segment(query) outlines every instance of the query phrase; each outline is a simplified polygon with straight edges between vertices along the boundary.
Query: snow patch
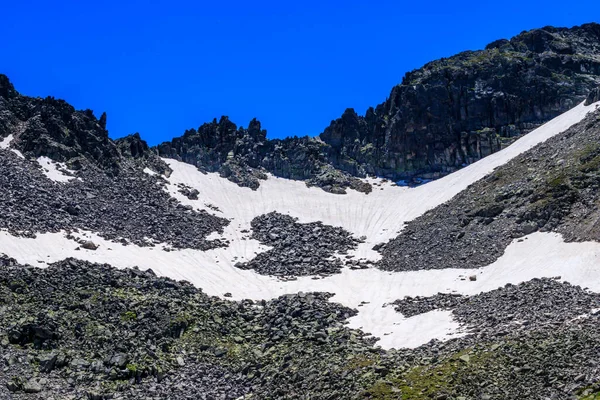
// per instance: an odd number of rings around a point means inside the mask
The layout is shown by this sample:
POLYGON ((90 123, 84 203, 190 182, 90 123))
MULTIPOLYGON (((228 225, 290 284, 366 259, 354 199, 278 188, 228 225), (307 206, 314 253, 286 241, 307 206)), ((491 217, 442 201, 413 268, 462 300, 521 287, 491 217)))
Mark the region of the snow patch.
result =
POLYGON ((159 174, 155 172, 147 167, 146 166, 143 170, 143 172, 149 175, 154 176, 159 174))
POLYGON ((0 149, 8 149, 10 146, 10 144, 14 138, 15 137, 11 134, 1 140, 0 143, 0 149))
POLYGON ((10 151, 17 155, 19 158, 24 159, 26 158, 24 156, 19 150, 15 149, 10 149, 10 151))
POLYGON ((1 140, 0 143, 0 149, 4 150, 8 149, 19 157, 23 159, 26 159, 23 155, 19 150, 10 148, 10 145, 14 139, 14 136, 15 135, 11 134, 1 140))
POLYGON ((46 177, 53 181, 65 183, 75 179, 81 180, 80 178, 76 178, 73 176, 68 175, 63 172, 65 170, 71 172, 75 172, 68 169, 64 163, 56 162, 45 156, 42 156, 37 159, 38 164, 42 167, 42 171, 46 177))
POLYGON ((40 234, 35 239, 13 236, 5 231, 0 231, 0 252, 30 265, 43 266, 70 257, 101 263, 107 263, 120 268, 139 266, 142 270, 150 268, 159 275, 189 281, 210 295, 222 296, 229 291, 235 300, 248 298, 255 300, 270 299, 289 293, 317 291, 336 293, 330 300, 358 310, 359 314, 349 320, 349 327, 360 328, 381 338, 378 344, 385 348, 416 347, 435 339, 445 340, 464 334, 448 312, 439 310, 406 319, 387 304, 407 296, 431 296, 439 292, 472 295, 496 289, 509 283, 517 284, 536 278, 561 276, 564 280, 600 293, 600 242, 565 243, 559 234, 547 233, 536 233, 526 236, 526 240, 512 242, 503 256, 491 265, 478 269, 448 269, 390 273, 376 269, 356 270, 343 269, 341 273, 324 278, 301 277, 292 281, 283 281, 247 270, 240 270, 233 266, 234 260, 243 261, 254 258, 257 253, 264 250, 256 240, 242 240, 229 247, 202 251, 187 249, 167 252, 162 250, 165 246, 145 247, 109 242, 90 232, 79 232, 74 235, 92 241, 99 246, 97 250, 76 249, 80 244, 66 238, 64 232, 40 234), (471 281, 465 277, 477 274, 477 281, 471 281))

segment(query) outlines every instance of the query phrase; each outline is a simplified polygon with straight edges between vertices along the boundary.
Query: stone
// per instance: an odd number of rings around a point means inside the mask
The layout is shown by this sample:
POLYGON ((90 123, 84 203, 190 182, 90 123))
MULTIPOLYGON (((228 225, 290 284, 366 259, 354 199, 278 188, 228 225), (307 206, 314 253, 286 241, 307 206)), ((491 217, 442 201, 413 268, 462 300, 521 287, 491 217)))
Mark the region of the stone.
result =
POLYGON ((82 243, 81 247, 85 249, 92 250, 96 250, 98 247, 98 245, 97 245, 91 241, 84 241, 86 242, 82 243))
POLYGON ((23 391, 26 393, 38 393, 42 391, 42 387, 39 382, 34 379, 29 379, 23 386, 23 391))
POLYGON ((85 370, 90 367, 91 363, 83 359, 79 358, 76 358, 71 361, 69 365, 71 369, 76 370, 85 370))
POLYGON ((7 389, 11 392, 16 392, 22 389, 21 385, 16 381, 14 380, 9 380, 6 384, 7 389))
POLYGON ((593 89, 589 94, 584 104, 587 106, 600 101, 600 87, 593 89))
POLYGON ((109 364, 118 368, 125 368, 128 363, 130 358, 127 354, 119 353, 118 354, 114 354, 111 358, 109 362, 109 364))
POLYGON ((39 362, 40 371, 46 373, 50 372, 54 369, 57 359, 57 354, 53 353, 49 353, 44 355, 40 357, 39 362))

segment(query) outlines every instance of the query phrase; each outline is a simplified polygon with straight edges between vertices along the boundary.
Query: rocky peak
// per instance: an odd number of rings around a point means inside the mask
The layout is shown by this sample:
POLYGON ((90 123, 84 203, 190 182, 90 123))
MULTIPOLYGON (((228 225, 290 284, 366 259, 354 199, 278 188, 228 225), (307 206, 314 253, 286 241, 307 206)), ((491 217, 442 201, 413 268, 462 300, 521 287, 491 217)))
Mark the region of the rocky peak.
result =
POLYGON ((16 92, 13 85, 12 84, 7 76, 3 74, 0 74, 0 97, 6 98, 7 99, 15 96, 16 92))
POLYGON ((116 140, 114 141, 122 157, 126 160, 133 160, 137 163, 148 167, 152 170, 161 174, 168 173, 171 171, 167 164, 157 155, 155 149, 151 149, 146 142, 141 137, 138 132, 116 140))
POLYGON ((33 105, 27 118, 21 121, 23 129, 16 137, 16 146, 23 154, 35 157, 46 156, 56 161, 66 162, 76 169, 84 159, 113 173, 118 173, 119 153, 114 143, 109 139, 107 131, 100 124, 91 110, 77 111, 65 101, 48 97, 43 99, 22 98, 23 103, 33 105))
POLYGON ((320 135, 320 138, 334 147, 341 145, 342 138, 347 138, 350 140, 361 140, 364 129, 360 125, 364 123, 352 107, 345 110, 340 119, 333 121, 331 125, 320 135))
MULTIPOLYGON (((77 110, 65 101, 53 97, 39 98, 24 96, 18 93, 5 75, 0 75, 0 95, 4 101, 0 101, 0 138, 13 135, 11 146, 29 158, 48 157, 55 161, 64 162, 72 169, 79 169, 86 165, 97 167, 112 175, 119 174, 124 160, 116 144, 109 137, 106 128, 107 116, 104 112, 98 120, 91 109, 77 110)), ((124 156, 134 159, 142 155, 147 158, 150 153, 147 144, 138 136, 134 139, 126 139, 120 142, 123 150, 125 141, 129 144, 129 148, 123 152, 124 156)))
POLYGON ((598 53, 600 49, 600 24, 594 23, 591 23, 571 28, 558 28, 550 26, 529 31, 525 31, 511 39, 510 42, 515 51, 530 51, 536 53, 541 53, 548 52, 560 54, 573 54, 577 53, 588 54, 598 53))
MULTIPOLYGON (((326 146, 321 140, 305 137, 300 138, 296 137, 279 140, 268 140, 259 120, 253 119, 246 129, 242 127, 238 128, 226 117, 221 117, 220 121, 214 120, 196 129, 187 130, 184 135, 156 146, 159 155, 176 159, 195 165, 200 169, 209 172, 215 172, 241 186, 256 189, 260 186, 260 181, 267 178, 266 171, 276 176, 291 179, 304 180, 310 186, 317 186, 333 193, 345 193, 345 189, 350 187, 365 192, 371 191, 370 184, 364 184, 346 172, 340 171, 328 164, 326 146)), ((347 119, 358 118, 354 111, 349 111, 347 119)))
POLYGON ((252 120, 248 129, 238 128, 226 117, 185 132, 183 136, 157 146, 159 154, 191 163, 206 171, 218 171, 233 181, 255 188, 260 184, 261 170, 286 178, 301 179, 336 193, 343 193, 347 187, 359 186, 357 178, 374 175, 395 180, 436 179, 499 150, 519 137, 567 110, 588 96, 589 91, 600 84, 600 24, 587 24, 569 29, 548 27, 524 32, 509 40, 501 39, 491 43, 484 50, 463 52, 451 57, 434 61, 406 74, 401 83, 393 88, 387 100, 376 107, 368 109, 364 117, 349 109, 329 125, 317 139, 293 138, 282 140, 268 140, 258 121, 252 120), (250 180, 242 179, 241 175, 254 176, 250 180))
POLYGON ((326 128, 320 138, 328 145, 329 160, 335 167, 354 175, 368 173, 393 179, 430 178, 440 177, 499 150, 507 143, 567 110, 586 98, 590 90, 600 84, 600 24, 588 24, 568 29, 547 27, 524 32, 509 40, 503 39, 490 43, 485 50, 461 52, 455 56, 434 61, 417 70, 407 73, 400 84, 393 88, 388 99, 374 109, 369 109, 364 117, 351 118, 351 113, 346 113, 326 128))
MULTIPOLYGON (((600 24, 588 24, 571 28, 546 27, 524 32, 512 38, 493 41, 483 50, 462 52, 452 57, 439 59, 406 74, 401 83, 393 88, 387 100, 360 116, 352 109, 348 109, 328 126, 318 138, 298 137, 269 141, 259 121, 253 118, 247 128, 239 127, 225 115, 151 149, 136 133, 113 143, 108 137, 105 112, 98 120, 91 110, 78 111, 63 101, 52 98, 37 99, 19 95, 4 75, 0 75, 0 138, 12 133, 15 138, 13 145, 27 156, 45 156, 77 166, 82 159, 117 174, 124 159, 141 161, 158 171, 166 171, 166 167, 157 156, 169 157, 195 165, 203 171, 216 172, 242 186, 257 188, 268 172, 280 177, 303 180, 333 193, 343 193, 350 187, 369 192, 369 187, 356 178, 374 175, 395 180, 436 179, 497 151, 514 140, 586 99, 590 91, 600 85, 600 24)), ((598 96, 593 94, 588 101, 592 101, 598 96)))
POLYGON ((150 154, 150 149, 146 141, 142 140, 139 133, 135 133, 122 138, 117 139, 115 142, 120 151, 122 155, 133 158, 139 158, 146 157, 149 152, 150 154))

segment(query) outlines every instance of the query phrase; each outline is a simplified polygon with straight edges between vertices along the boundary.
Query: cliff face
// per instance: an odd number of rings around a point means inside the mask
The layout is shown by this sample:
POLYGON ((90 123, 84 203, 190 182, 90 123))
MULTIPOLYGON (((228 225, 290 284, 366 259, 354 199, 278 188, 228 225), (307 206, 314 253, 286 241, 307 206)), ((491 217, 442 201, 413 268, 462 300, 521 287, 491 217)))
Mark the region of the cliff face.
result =
POLYGON ((499 40, 488 45, 485 50, 464 52, 450 58, 437 60, 407 74, 400 85, 393 88, 388 99, 375 108, 370 108, 362 118, 350 108, 319 136, 328 146, 328 158, 334 166, 355 175, 373 174, 397 180, 417 176, 434 179, 499 150, 503 139, 521 135, 565 111, 586 98, 591 89, 600 84, 600 24, 588 24, 570 29, 548 27, 524 32, 510 40, 499 40))

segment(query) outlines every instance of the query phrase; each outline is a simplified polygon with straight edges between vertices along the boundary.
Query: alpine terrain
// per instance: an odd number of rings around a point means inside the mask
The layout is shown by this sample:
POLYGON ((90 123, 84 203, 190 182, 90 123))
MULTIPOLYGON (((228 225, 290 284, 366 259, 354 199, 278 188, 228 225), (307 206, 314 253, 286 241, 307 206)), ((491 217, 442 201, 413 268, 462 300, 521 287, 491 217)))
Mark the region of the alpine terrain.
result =
POLYGON ((136 133, 113 141, 107 134, 107 115, 76 109, 63 100, 21 95, 5 75, 0 75, 0 399, 248 399, 458 399, 600 399, 600 24, 591 23, 571 28, 544 27, 490 43, 484 50, 468 51, 429 63, 405 75, 384 102, 360 115, 349 108, 317 136, 269 140, 258 119, 239 127, 223 116, 152 148, 136 133))

